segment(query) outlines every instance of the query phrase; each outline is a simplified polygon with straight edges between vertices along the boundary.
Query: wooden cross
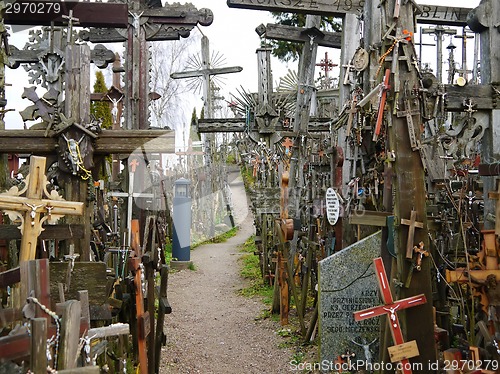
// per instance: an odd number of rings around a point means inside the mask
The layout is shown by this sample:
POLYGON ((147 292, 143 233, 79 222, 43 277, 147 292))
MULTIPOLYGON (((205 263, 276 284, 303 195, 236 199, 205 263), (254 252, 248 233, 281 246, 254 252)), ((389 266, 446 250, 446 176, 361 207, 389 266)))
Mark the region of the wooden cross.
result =
POLYGON ((417 212, 414 210, 412 210, 410 215, 410 219, 401 219, 401 224, 409 226, 409 230, 408 232, 406 252, 406 258, 410 259, 413 257, 414 237, 415 232, 415 228, 421 228, 421 230, 424 226, 423 222, 418 222, 417 219, 417 212))
POLYGON ((29 175, 25 179, 26 186, 20 191, 16 186, 12 188, 6 193, 0 194, 0 209, 7 213, 12 221, 19 217, 22 223, 19 228, 22 233, 20 256, 21 262, 35 259, 37 243, 37 239, 43 229, 42 225, 45 221, 53 223, 58 219, 65 215, 82 215, 83 211, 84 203, 80 202, 70 202, 63 200, 54 189, 50 194, 46 188, 47 183, 47 178, 44 174, 45 170, 46 160, 44 157, 31 156, 30 161, 29 175), (22 196, 25 192, 26 196, 22 196))
POLYGON ((397 117, 405 117, 407 121, 408 130, 410 141, 411 149, 415 151, 420 148, 420 143, 415 134, 415 128, 413 120, 413 116, 420 115, 420 111, 418 109, 412 110, 410 104, 410 100, 406 97, 404 100, 405 110, 397 112, 397 117))
POLYGON ((334 66, 335 67, 339 65, 334 63, 333 63, 331 59, 328 58, 328 52, 325 52, 325 58, 320 61, 320 63, 316 63, 316 67, 317 66, 321 68, 321 70, 325 71, 325 78, 328 78, 329 74, 327 73, 332 70, 334 66))
MULTIPOLYGON (((387 315, 393 340, 396 345, 400 345, 404 343, 403 336, 397 314, 398 311, 427 303, 426 302, 426 298, 424 294, 410 297, 397 301, 393 301, 393 297, 390 288, 382 258, 378 257, 373 260, 375 266, 377 279, 382 299, 384 305, 373 307, 360 311, 354 312, 354 317, 356 321, 360 321, 378 316, 387 315)), ((408 374, 412 372, 407 358, 401 361, 403 368, 403 373, 408 374)))
POLYGON ((79 24, 79 18, 73 17, 73 11, 71 8, 68 15, 63 15, 62 18, 66 19, 68 22, 67 41, 68 44, 72 44, 73 40, 73 23, 79 24))
POLYGON ((381 131, 382 124, 384 113, 387 96, 387 93, 390 87, 389 84, 389 80, 391 71, 390 69, 386 69, 380 98, 379 102, 377 119, 375 128, 373 136, 373 141, 377 141, 379 135, 381 131))
POLYGON ((289 155, 290 151, 290 148, 293 147, 293 141, 288 137, 286 137, 284 142, 282 144, 285 148, 285 155, 289 155))
POLYGON ((496 216, 495 221, 495 232, 496 236, 500 237, 500 181, 498 181, 498 185, 497 190, 496 192, 489 192, 488 194, 488 198, 496 200, 496 204, 495 215, 496 216))

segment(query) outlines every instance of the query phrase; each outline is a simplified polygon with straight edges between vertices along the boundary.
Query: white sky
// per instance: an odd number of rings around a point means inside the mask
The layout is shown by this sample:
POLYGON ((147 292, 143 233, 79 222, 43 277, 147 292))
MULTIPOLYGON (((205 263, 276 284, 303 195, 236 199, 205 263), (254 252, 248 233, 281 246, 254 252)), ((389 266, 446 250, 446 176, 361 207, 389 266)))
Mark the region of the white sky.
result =
MULTIPOLYGON (((275 23, 269 12, 227 8, 226 0, 189 0, 197 8, 210 8, 214 14, 214 23, 208 27, 200 27, 201 31, 209 38, 211 51, 217 51, 226 57, 226 66, 242 66, 244 70, 240 73, 228 75, 222 95, 229 99, 229 92, 235 93, 235 89, 243 86, 246 90, 255 91, 257 87, 257 67, 255 51, 260 45, 260 39, 254 30, 260 23, 275 23)), ((23 126, 19 112, 32 103, 21 99, 23 88, 30 86, 23 68, 21 67, 14 71, 8 70, 6 74, 6 82, 14 85, 7 88, 8 109, 16 109, 15 113, 10 111, 6 116, 6 129, 21 128, 23 126)), ((479 4, 479 0, 436 0, 416 1, 420 4, 438 4, 444 6, 466 7, 473 8, 479 4)), ((292 62, 286 65, 273 58, 272 64, 275 82, 286 73, 288 69, 296 70, 299 62, 292 62)), ((23 48, 28 38, 28 32, 19 32, 12 35, 9 42, 19 48, 23 48)), ((338 62, 339 52, 335 50, 329 50, 329 57, 338 62)), ((431 49, 423 53, 424 57, 429 53, 431 63, 435 62, 435 52, 431 49)), ((324 57, 324 47, 318 53, 318 60, 324 57)), ((195 100, 197 108, 201 108, 201 99, 195 100)), ((456 60, 461 62, 461 57, 457 53, 456 60)), ((432 35, 427 37, 431 38, 427 42, 432 42, 432 35)), ((338 68, 332 75, 338 74, 338 68)), ((190 109, 186 116, 191 116, 190 109)), ((194 29, 192 33, 199 32, 194 29)), ((445 75, 446 66, 443 70, 445 75)))

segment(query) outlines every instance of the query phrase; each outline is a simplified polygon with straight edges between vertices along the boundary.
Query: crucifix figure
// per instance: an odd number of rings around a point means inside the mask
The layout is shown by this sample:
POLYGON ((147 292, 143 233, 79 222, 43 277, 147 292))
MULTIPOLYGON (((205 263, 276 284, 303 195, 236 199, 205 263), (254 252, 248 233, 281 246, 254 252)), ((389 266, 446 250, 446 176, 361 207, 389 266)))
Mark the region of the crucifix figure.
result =
POLYGON ((477 278, 470 273, 464 272, 464 276, 468 276, 470 281, 485 288, 486 295, 488 302, 487 311, 488 309, 488 320, 493 322, 495 327, 495 332, 500 332, 500 285, 498 284, 498 280, 495 274, 488 274, 484 280, 477 278))
POLYGON ((16 187, 12 187, 8 192, 0 194, 0 210, 3 210, 13 221, 19 218, 21 221, 20 229, 22 234, 20 254, 20 260, 21 262, 35 259, 37 243, 38 237, 43 230, 42 224, 46 221, 50 223, 54 223, 60 218, 65 215, 82 215, 84 203, 78 202, 69 202, 62 199, 55 190, 48 192, 46 186, 48 182, 47 178, 44 174, 45 170, 46 160, 44 157, 31 156, 30 161, 29 175, 25 178, 25 187, 21 190, 16 187), (46 198, 41 198, 44 194, 46 198))
MULTIPOLYGON (((398 316, 396 312, 426 303, 426 298, 424 294, 409 297, 398 301, 394 301, 390 288, 389 281, 386 274, 385 268, 381 257, 373 259, 374 262, 379 288, 384 305, 370 308, 360 311, 354 313, 354 317, 356 321, 360 321, 386 314, 389 318, 389 325, 393 340, 396 345, 400 345, 404 343, 403 336, 399 322, 398 316)), ((403 373, 407 374, 412 373, 407 358, 401 361, 403 369, 403 373)))
POLYGON ((118 107, 118 103, 123 99, 123 95, 118 99, 110 97, 109 94, 105 96, 110 100, 113 105, 111 112, 113 119, 113 123, 117 123, 117 119, 119 110, 118 107))

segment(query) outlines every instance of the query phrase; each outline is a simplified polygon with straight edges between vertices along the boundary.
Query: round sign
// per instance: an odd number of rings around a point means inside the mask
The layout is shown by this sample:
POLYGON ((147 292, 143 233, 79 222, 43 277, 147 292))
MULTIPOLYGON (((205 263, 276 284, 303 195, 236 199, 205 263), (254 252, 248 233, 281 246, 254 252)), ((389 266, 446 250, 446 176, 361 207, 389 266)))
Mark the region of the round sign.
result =
POLYGON ((362 48, 358 48, 355 53, 353 57, 353 63, 355 70, 359 72, 363 71, 368 67, 369 61, 369 56, 368 52, 364 49, 362 48))
POLYGON ((326 209, 328 222, 332 225, 336 224, 338 220, 340 212, 340 203, 339 198, 336 192, 333 188, 328 188, 326 192, 326 209))

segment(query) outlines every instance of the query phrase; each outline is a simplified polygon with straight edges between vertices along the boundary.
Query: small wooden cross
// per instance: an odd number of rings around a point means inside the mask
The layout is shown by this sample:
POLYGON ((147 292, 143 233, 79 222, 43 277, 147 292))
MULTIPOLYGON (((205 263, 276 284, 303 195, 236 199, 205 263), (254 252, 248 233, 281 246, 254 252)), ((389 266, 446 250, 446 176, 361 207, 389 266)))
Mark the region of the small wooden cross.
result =
POLYGON ((293 141, 288 137, 286 137, 284 142, 282 144, 285 148, 285 155, 289 155, 290 151, 290 148, 293 147, 293 141))
POLYGON ((347 65, 342 65, 342 67, 346 68, 344 75, 344 79, 343 83, 344 85, 348 85, 350 84, 349 75, 352 70, 355 66, 352 64, 352 60, 350 61, 349 61, 347 65))
POLYGON ((500 180, 498 183, 497 191, 495 192, 489 192, 488 194, 488 198, 497 200, 496 205, 495 216, 496 214, 495 225, 495 234, 496 236, 500 236, 500 180))
POLYGON ((21 191, 16 187, 12 187, 8 192, 0 194, 0 209, 7 213, 12 221, 20 218, 22 223, 19 228, 22 234, 20 254, 20 262, 34 260, 36 255, 37 239, 40 234, 43 230, 42 224, 46 221, 53 223, 65 215, 83 215, 84 203, 80 202, 73 202, 65 201, 54 189, 49 193, 46 188, 48 182, 45 173, 46 158, 42 157, 32 156, 30 159, 29 175, 25 178, 25 186, 21 191), (42 198, 44 194, 47 198, 42 198))
POLYGON ((410 219, 401 219, 401 224, 410 226, 409 227, 408 237, 407 239, 406 258, 410 259, 413 257, 413 253, 415 228, 422 228, 424 227, 423 222, 418 222, 417 219, 417 212, 413 210, 412 210, 410 215, 410 219))
MULTIPOLYGON (((379 288, 384 305, 373 307, 360 311, 354 312, 354 317, 356 321, 360 321, 386 314, 389 319, 389 325, 394 343, 399 346, 404 343, 403 337, 397 314, 398 311, 426 303, 426 298, 424 294, 410 297, 397 301, 393 301, 393 299, 382 258, 378 257, 373 260, 375 266, 377 279, 379 286, 379 288)), ((412 373, 408 360, 405 359, 401 361, 404 374, 408 374, 412 373)))
POLYGON ((67 44, 71 44, 72 42, 73 26, 73 22, 77 24, 80 22, 79 18, 73 17, 73 10, 71 9, 70 8, 68 16, 64 15, 61 17, 68 20, 67 44))

